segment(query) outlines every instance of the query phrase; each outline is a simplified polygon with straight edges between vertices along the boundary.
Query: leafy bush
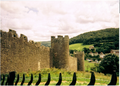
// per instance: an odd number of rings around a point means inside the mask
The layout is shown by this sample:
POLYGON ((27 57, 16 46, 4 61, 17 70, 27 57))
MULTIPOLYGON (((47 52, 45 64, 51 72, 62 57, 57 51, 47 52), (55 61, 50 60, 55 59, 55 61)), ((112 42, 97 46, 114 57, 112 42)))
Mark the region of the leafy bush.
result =
POLYGON ((74 50, 69 50, 69 53, 72 54, 73 54, 74 50))
POLYGON ((98 70, 99 65, 100 64, 96 63, 93 65, 95 66, 90 68, 92 71, 99 72, 99 68, 98 70))
MULTIPOLYGON (((112 74, 114 69, 115 71, 116 69, 116 72, 119 72, 119 57, 113 54, 110 54, 106 55, 99 65, 99 67, 97 69, 98 71, 103 73, 106 74, 112 74)), ((117 74, 118 74, 119 73, 117 73, 117 74)))

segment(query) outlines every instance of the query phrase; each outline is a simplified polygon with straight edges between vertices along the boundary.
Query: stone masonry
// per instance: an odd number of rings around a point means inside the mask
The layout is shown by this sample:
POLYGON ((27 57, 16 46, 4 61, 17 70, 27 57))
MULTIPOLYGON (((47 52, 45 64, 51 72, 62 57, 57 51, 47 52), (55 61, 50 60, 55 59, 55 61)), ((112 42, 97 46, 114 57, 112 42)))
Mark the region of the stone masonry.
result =
POLYGON ((74 55, 77 59, 77 70, 80 71, 85 71, 84 62, 84 52, 77 52, 75 53, 74 54, 74 55))
POLYGON ((11 71, 22 72, 28 72, 29 70, 33 71, 37 71, 41 69, 54 67, 57 68, 63 68, 68 70, 75 71, 79 70, 84 71, 84 53, 79 53, 74 56, 76 57, 73 57, 69 56, 69 38, 68 36, 62 37, 64 36, 58 36, 58 38, 55 38, 55 36, 51 36, 51 48, 39 45, 41 44, 39 43, 34 43, 34 41, 30 40, 29 43, 26 35, 21 34, 19 39, 16 31, 9 29, 9 32, 0 31, 1 39, 1 73, 7 73, 11 71))

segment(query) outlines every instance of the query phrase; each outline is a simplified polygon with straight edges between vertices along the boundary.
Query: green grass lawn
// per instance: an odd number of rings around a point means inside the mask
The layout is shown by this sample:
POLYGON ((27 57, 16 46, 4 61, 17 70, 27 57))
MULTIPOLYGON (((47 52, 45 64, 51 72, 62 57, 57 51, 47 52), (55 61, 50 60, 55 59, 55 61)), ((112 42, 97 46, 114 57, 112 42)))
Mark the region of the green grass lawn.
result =
POLYGON ((94 67, 94 63, 93 62, 89 62, 85 60, 84 63, 85 67, 85 71, 90 71, 90 67, 94 67))
POLYGON ((75 50, 75 49, 79 51, 79 50, 82 51, 84 47, 89 48, 89 46, 93 46, 91 45, 83 45, 83 43, 75 43, 77 44, 73 44, 69 45, 69 49, 71 50, 75 50))
MULTIPOLYGON (((41 83, 38 85, 44 85, 46 83, 48 75, 49 72, 51 76, 51 78, 50 85, 54 85, 55 86, 55 85, 58 81, 59 77, 59 73, 62 73, 62 81, 61 85, 65 85, 70 86, 68 85, 72 82, 73 74, 75 72, 71 71, 68 71, 64 69, 61 69, 51 68, 49 69, 43 69, 39 71, 34 71, 26 72, 26 73, 24 72, 26 79, 25 77, 25 81, 24 85, 27 85, 30 80, 31 74, 32 72, 33 76, 33 81, 32 85, 35 85, 36 81, 37 83, 39 73, 41 73, 41 83)), ((76 72, 77 80, 76 85, 88 85, 90 81, 91 75, 91 73, 90 72, 86 72, 78 71, 76 72)), ((95 76, 96 80, 95 85, 106 85, 110 82, 111 78, 111 75, 106 75, 105 77, 105 75, 101 73, 96 73, 95 71, 95 76)), ((18 84, 19 86, 22 80, 22 77, 23 73, 19 73, 20 79, 18 84)), ((119 85, 119 77, 117 77, 117 85, 119 85)), ((94 65, 90 63, 91 66, 94 65)), ((15 80, 15 82, 17 78, 16 76, 15 80)), ((85 63, 90 64, 86 62, 85 62, 85 63)), ((2 82, 2 79, 1 80, 2 82)), ((5 81, 6 83, 6 80, 5 81)))

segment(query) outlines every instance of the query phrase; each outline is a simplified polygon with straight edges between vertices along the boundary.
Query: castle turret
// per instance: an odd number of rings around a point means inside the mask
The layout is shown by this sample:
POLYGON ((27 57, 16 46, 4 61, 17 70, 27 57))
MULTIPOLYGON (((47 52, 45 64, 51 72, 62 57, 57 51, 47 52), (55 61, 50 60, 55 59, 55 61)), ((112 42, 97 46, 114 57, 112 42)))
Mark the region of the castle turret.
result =
POLYGON ((64 38, 64 54, 65 58, 64 56, 65 66, 68 70, 69 68, 69 59, 68 61, 69 57, 69 37, 66 35, 64 38))
POLYGON ((77 52, 74 54, 77 59, 77 65, 78 63, 77 67, 77 70, 81 71, 85 71, 84 62, 84 52, 77 52))
POLYGON ((67 36, 64 37, 59 35, 58 38, 56 38, 53 36, 51 36, 51 53, 52 51, 51 55, 53 58, 53 67, 59 68, 63 68, 68 69, 69 63, 68 56, 69 58, 69 37, 67 36))
POLYGON ((54 44, 55 36, 51 36, 51 48, 55 47, 54 46, 54 44))

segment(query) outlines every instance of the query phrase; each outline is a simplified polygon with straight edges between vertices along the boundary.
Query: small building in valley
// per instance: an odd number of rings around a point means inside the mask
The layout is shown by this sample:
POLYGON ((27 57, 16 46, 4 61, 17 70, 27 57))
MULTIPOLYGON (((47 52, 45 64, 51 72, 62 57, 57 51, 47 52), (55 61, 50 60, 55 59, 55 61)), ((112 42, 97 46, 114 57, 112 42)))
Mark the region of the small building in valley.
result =
POLYGON ((110 53, 113 54, 117 55, 119 58, 119 50, 111 50, 110 53))
POLYGON ((101 59, 102 58, 103 59, 105 55, 102 51, 99 55, 101 59))

